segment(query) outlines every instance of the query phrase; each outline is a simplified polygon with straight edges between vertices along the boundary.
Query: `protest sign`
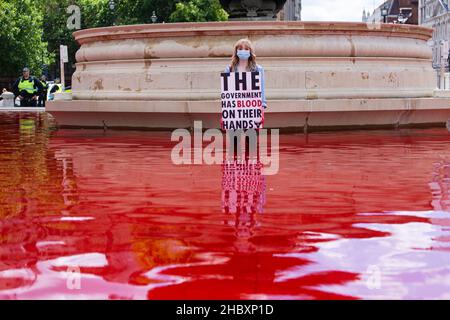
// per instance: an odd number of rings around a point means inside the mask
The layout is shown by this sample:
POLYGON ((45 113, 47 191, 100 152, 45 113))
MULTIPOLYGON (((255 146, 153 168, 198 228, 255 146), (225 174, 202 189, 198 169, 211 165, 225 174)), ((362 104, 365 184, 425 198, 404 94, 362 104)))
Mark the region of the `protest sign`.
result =
POLYGON ((262 101, 261 76, 260 72, 221 73, 221 95, 222 113, 221 128, 224 130, 237 130, 262 129, 264 121, 264 114, 262 101))

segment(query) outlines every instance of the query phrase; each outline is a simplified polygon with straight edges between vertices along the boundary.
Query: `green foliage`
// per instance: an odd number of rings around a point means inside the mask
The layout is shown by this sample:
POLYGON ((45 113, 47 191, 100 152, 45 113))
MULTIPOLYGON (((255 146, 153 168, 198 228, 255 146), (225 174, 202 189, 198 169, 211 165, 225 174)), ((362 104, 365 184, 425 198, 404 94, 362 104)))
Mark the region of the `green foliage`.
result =
POLYGON ((122 25, 129 24, 141 24, 152 23, 151 18, 154 10, 158 18, 158 22, 168 22, 171 14, 175 9, 175 4, 179 1, 175 0, 121 0, 117 1, 118 5, 117 12, 117 23, 122 25))
POLYGON ((14 75, 20 72, 23 67, 28 66, 34 73, 39 73, 43 64, 48 64, 54 61, 53 56, 47 50, 47 43, 42 37, 43 18, 38 9, 35 5, 35 1, 29 0, 0 0, 0 50, 1 54, 0 59, 0 75, 14 75))
POLYGON ((74 30, 69 30, 67 26, 67 21, 71 13, 67 13, 67 8, 71 5, 76 5, 80 7, 81 15, 81 29, 109 26, 113 24, 113 16, 109 6, 109 0, 46 0, 41 6, 41 11, 43 15, 43 38, 48 44, 48 51, 55 56, 59 57, 59 48, 61 44, 68 45, 69 61, 74 63, 76 52, 79 46, 74 39, 73 34, 74 30))
POLYGON ((224 9, 221 6, 218 0, 190 0, 176 3, 176 8, 174 12, 170 15, 170 22, 196 22, 219 21, 224 21, 228 20, 228 15, 224 9))
POLYGON ((74 1, 66 0, 48 0, 40 4, 40 10, 43 17, 43 27, 42 32, 44 41, 48 43, 47 49, 50 54, 57 58, 59 57, 59 46, 62 44, 68 46, 70 61, 74 61, 75 52, 78 50, 78 46, 75 41, 72 35, 73 31, 67 28, 67 23, 68 15, 66 11, 67 7, 74 3, 74 1))
POLYGON ((164 22, 188 22, 223 21, 228 19, 227 13, 222 9, 218 0, 115 0, 116 7, 113 13, 109 7, 109 0, 0 0, 0 76, 6 76, 17 75, 24 66, 30 66, 34 75, 40 75, 43 65, 55 65, 59 52, 60 44, 67 45, 69 50, 69 59, 72 64, 75 60, 75 54, 79 47, 73 36, 73 30, 67 29, 67 21, 70 15, 66 9, 71 5, 78 5, 81 10, 81 29, 110 26, 115 22, 116 25, 139 24, 150 23, 153 12, 157 15, 159 23, 164 22))
MULTIPOLYGON (((89 28, 104 27, 113 25, 113 14, 109 8, 109 0, 78 0, 77 3, 81 10, 82 21, 81 28, 84 29, 89 28)), ((114 2, 118 2, 121 0, 117 0, 114 2)), ((75 1, 70 1, 73 3, 75 1)))

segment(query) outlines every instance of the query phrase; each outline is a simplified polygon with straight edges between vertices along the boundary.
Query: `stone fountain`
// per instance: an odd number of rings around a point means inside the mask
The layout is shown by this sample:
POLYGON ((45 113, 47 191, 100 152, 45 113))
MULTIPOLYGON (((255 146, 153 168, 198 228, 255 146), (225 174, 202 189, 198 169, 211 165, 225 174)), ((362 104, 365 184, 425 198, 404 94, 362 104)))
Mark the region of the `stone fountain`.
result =
POLYGON ((220 2, 224 8, 229 14, 229 18, 232 22, 234 20, 245 21, 254 21, 275 20, 277 13, 282 9, 284 4, 285 4, 286 0, 220 0, 220 2))
POLYGON ((259 63, 266 68, 266 92, 269 104, 265 123, 266 127, 305 130, 328 128, 367 127, 389 127, 444 124, 450 117, 450 99, 435 97, 436 75, 431 63, 432 52, 427 42, 432 36, 432 29, 412 25, 335 22, 296 22, 274 21, 275 16, 285 1, 265 0, 223 0, 222 5, 229 12, 232 22, 184 23, 118 26, 77 31, 73 36, 82 45, 76 56, 77 62, 72 81, 73 100, 49 102, 47 109, 61 126, 92 127, 124 127, 161 129, 192 127, 195 120, 203 120, 203 127, 218 127, 220 122, 220 88, 219 75, 230 61, 234 44, 239 38, 249 37, 255 45, 259 63))

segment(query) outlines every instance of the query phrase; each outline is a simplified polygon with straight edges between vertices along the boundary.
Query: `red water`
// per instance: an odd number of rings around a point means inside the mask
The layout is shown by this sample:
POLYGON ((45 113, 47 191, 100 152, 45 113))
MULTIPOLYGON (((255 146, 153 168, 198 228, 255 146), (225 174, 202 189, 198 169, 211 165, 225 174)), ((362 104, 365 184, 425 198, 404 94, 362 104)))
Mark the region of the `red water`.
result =
POLYGON ((280 136, 280 172, 274 176, 261 177, 258 167, 176 166, 171 163, 170 133, 85 130, 48 130, 44 116, 10 114, 0 116, 0 299, 359 299, 450 298, 450 134, 444 129, 345 132, 287 135, 280 136), (232 182, 236 174, 245 174, 249 190, 235 190, 232 182))

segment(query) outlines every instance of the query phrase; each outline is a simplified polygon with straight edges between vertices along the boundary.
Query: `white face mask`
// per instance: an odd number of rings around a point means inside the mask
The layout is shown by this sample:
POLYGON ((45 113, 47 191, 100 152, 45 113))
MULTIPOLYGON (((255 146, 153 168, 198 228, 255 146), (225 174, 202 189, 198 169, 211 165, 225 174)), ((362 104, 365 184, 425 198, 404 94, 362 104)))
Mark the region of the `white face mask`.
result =
POLYGON ((249 60, 249 59, 251 55, 250 50, 237 50, 237 56, 238 56, 240 60, 249 60))

